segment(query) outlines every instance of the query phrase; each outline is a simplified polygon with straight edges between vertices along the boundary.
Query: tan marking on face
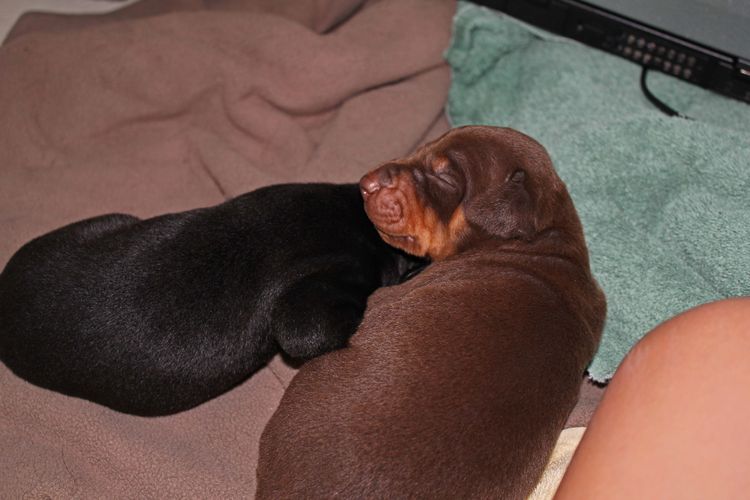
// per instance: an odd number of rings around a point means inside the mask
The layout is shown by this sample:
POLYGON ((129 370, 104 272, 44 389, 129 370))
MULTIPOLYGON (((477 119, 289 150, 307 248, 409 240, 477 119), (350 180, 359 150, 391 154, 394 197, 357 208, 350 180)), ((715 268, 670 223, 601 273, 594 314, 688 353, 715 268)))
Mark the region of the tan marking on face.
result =
POLYGON ((453 252, 455 253, 458 249, 459 244, 469 232, 469 227, 464 212, 463 207, 459 206, 454 213, 448 225, 448 234, 450 239, 453 243, 453 252))
POLYGON ((467 232, 468 228, 462 207, 460 205, 454 212, 447 224, 440 221, 435 217, 436 224, 432 230, 432 237, 430 242, 430 246, 427 253, 434 260, 441 260, 457 253, 458 248, 461 240, 467 232))
POLYGON ((428 257, 434 260, 441 260, 456 253, 461 240, 468 231, 468 227, 462 207, 458 207, 447 224, 443 223, 430 207, 422 207, 421 211, 412 211, 412 216, 407 224, 407 233, 413 237, 413 241, 407 242, 397 238, 384 236, 385 241, 415 255, 428 257))

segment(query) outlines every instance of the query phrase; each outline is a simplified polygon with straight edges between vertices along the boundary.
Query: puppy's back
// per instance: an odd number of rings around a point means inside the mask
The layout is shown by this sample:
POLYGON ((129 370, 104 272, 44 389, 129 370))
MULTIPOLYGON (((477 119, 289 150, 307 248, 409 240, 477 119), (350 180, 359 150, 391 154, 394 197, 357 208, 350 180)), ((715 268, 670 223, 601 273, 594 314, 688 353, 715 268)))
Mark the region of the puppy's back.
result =
POLYGON ((579 380, 599 338, 552 286, 532 275, 491 257, 479 256, 459 262, 437 262, 409 283, 376 292, 351 347, 312 361, 297 374, 262 437, 258 475, 258 498, 409 498, 517 498, 529 492, 540 475, 549 451, 576 399, 579 380))
MULTIPOLYGON (((396 253, 381 241, 364 213, 357 185, 293 184, 262 188, 214 207, 204 208, 142 220, 128 215, 113 214, 77 222, 32 240, 14 255, 0 274, 0 359, 19 376, 42 387, 91 400, 131 414, 158 415, 184 410, 228 390, 265 364, 278 349, 270 316, 279 296, 303 278, 311 277, 335 284, 340 274, 346 278, 349 303, 363 309, 367 295, 385 280, 399 277, 396 253)), ((291 311, 300 317, 313 318, 327 312, 315 309, 291 311)), ((343 343, 355 326, 339 325, 347 332, 328 332, 343 343)))

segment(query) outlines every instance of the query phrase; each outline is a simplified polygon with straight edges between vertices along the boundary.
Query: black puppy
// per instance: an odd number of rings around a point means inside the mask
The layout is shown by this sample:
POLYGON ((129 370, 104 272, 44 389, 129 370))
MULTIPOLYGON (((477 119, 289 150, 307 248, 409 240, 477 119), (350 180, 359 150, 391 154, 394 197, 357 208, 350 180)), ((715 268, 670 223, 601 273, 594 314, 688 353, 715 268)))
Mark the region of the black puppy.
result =
POLYGON ((228 390, 265 365, 279 349, 294 358, 307 359, 345 345, 362 318, 368 297, 377 287, 395 284, 422 263, 384 244, 363 210, 363 203, 358 185, 292 184, 262 188, 216 206, 142 220, 129 215, 111 214, 71 224, 29 242, 13 256, 0 276, 0 358, 17 375, 36 385, 103 404, 119 411, 146 416, 166 415, 191 408, 228 390))

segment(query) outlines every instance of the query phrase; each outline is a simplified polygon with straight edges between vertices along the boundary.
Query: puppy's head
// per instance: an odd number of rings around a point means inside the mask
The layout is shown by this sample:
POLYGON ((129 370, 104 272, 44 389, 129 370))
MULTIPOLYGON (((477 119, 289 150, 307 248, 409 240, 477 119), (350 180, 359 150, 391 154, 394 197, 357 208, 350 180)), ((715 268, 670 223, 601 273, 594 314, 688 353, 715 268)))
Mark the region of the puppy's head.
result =
POLYGON ((512 129, 483 126, 468 126, 454 129, 405 158, 385 163, 364 176, 360 182, 366 212, 383 239, 388 243, 409 253, 438 260, 460 252, 481 240, 494 239, 508 240, 512 239, 531 240, 540 232, 552 227, 557 219, 569 217, 572 206, 564 185, 555 172, 546 150, 533 139, 512 129))

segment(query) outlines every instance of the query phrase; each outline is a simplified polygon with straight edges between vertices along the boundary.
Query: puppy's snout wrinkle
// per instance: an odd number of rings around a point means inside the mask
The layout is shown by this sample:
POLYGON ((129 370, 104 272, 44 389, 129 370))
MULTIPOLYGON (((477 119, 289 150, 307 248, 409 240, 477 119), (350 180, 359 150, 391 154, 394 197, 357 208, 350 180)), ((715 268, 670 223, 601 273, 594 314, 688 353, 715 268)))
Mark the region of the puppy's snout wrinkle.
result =
POLYGON ((389 167, 378 169, 378 179, 380 183, 381 187, 392 187, 395 183, 395 176, 394 167, 388 166, 389 167))
POLYGON ((425 174, 420 169, 416 168, 411 171, 413 180, 417 183, 419 183, 423 182, 425 178, 425 174))
POLYGON ((378 201, 378 210, 382 215, 384 219, 392 222, 399 221, 403 215, 403 206, 395 196, 382 196, 378 201))

